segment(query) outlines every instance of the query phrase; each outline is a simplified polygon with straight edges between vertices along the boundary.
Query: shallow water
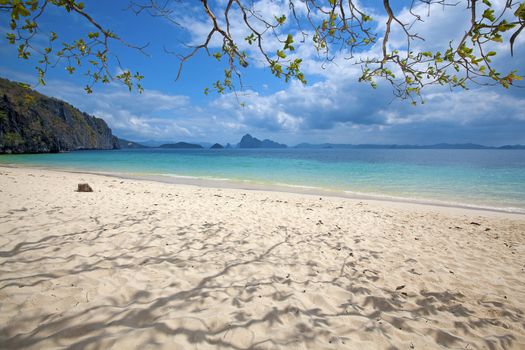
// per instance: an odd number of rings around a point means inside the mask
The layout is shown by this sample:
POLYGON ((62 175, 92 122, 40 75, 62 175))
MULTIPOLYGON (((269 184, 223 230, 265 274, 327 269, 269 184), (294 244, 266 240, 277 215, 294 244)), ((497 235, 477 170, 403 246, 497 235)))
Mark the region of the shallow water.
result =
POLYGON ((256 183, 319 188, 358 194, 431 201, 455 205, 466 205, 487 208, 493 208, 525 213, 525 151, 515 150, 445 150, 331 149, 309 150, 301 149, 257 150, 225 149, 221 150, 185 150, 145 149, 141 150, 85 151, 56 154, 12 155, 0 155, 0 164, 21 164, 74 170, 119 173, 134 175, 149 175, 184 176, 213 179, 223 179, 256 183))

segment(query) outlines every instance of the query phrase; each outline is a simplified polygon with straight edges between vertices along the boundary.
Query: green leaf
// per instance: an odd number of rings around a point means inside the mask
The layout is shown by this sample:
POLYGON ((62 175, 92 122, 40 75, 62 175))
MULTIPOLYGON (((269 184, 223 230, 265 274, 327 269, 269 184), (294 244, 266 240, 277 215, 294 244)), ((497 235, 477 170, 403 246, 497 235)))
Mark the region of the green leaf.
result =
MULTIPOLYGON (((17 4, 13 10, 13 13, 17 8, 17 14, 22 15, 20 16, 26 17, 30 15, 30 11, 22 4, 21 3, 17 4)), ((17 17, 18 19, 18 16, 17 17)))
POLYGON ((524 20, 525 20, 525 2, 523 3, 521 3, 518 8, 515 12, 514 14, 515 16, 524 20))
POLYGON ((486 9, 483 13, 482 17, 487 19, 492 22, 495 21, 494 12, 494 10, 490 9, 486 9))
POLYGON ((286 20, 286 16, 284 15, 283 15, 279 17, 274 16, 274 17, 276 20, 278 24, 279 25, 280 25, 284 24, 286 20))
POLYGON ((246 41, 251 45, 255 42, 256 38, 254 34, 255 33, 251 33, 249 36, 245 37, 245 41, 246 41))
POLYGON ((284 50, 289 49, 291 51, 295 50, 294 49, 294 48, 291 44, 294 42, 293 37, 291 34, 288 34, 284 44, 284 50))
POLYGON ((491 38, 491 40, 495 42, 502 43, 503 41, 503 40, 502 36, 498 34, 491 38))
POLYGON ((15 41, 16 37, 14 33, 7 33, 6 36, 10 44, 15 44, 15 41))

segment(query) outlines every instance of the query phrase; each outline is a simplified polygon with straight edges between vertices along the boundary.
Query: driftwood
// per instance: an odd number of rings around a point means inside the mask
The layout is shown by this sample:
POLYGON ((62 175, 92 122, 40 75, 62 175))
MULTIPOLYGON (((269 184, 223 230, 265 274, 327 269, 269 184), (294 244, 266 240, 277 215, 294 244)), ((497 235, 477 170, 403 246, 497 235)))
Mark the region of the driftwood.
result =
POLYGON ((87 183, 81 183, 79 184, 78 185, 78 192, 93 192, 93 190, 89 184, 87 183))

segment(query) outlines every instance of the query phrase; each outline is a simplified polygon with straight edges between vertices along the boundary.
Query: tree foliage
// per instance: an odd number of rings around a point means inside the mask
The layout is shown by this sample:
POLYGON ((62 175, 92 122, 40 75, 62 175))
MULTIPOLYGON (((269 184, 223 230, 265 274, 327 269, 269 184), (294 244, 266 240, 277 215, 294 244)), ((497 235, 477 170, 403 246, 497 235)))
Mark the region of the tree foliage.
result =
POLYGON ((142 92, 140 81, 144 77, 137 72, 133 73, 125 70, 115 75, 111 74, 109 58, 111 54, 110 41, 116 41, 131 48, 142 51, 146 47, 140 47, 129 44, 110 30, 99 24, 86 10, 83 2, 68 0, 0 0, 0 11, 8 14, 8 23, 10 31, 5 35, 10 45, 16 45, 19 59, 27 60, 34 55, 39 62, 36 67, 39 83, 45 85, 45 77, 49 67, 56 67, 61 63, 65 63, 65 68, 70 74, 74 74, 80 66, 86 69, 84 73, 88 78, 88 82, 84 89, 91 94, 93 85, 97 83, 108 83, 113 80, 118 80, 125 84, 130 90, 135 87, 142 92), (33 43, 35 38, 40 32, 39 21, 51 6, 57 7, 72 15, 76 14, 88 22, 94 29, 84 38, 79 38, 71 42, 61 42, 59 34, 54 31, 45 34, 48 39, 48 45, 43 48, 33 43))
MULTIPOLYGON (((131 0, 128 9, 135 15, 146 14, 170 21, 181 30, 178 7, 185 3, 199 6, 209 25, 209 31, 201 43, 187 47, 187 52, 168 52, 176 55, 180 62, 175 76, 180 77, 184 64, 200 51, 205 51, 211 57, 225 64, 225 76, 213 84, 212 90, 222 93, 242 87, 242 71, 256 60, 264 62, 273 75, 286 81, 294 79, 306 84, 306 78, 301 66, 303 60, 297 52, 298 45, 311 45, 319 55, 321 64, 326 64, 340 54, 363 68, 359 80, 375 86, 380 79, 391 83, 396 96, 415 101, 425 86, 434 85, 467 88, 469 83, 500 85, 507 88, 521 78, 515 70, 500 73, 492 62, 499 51, 510 48, 513 54, 514 43, 525 26, 525 2, 506 0, 497 7, 489 0, 471 0, 450 2, 446 0, 407 0, 409 18, 395 13, 389 0, 382 0, 382 13, 377 14, 356 0, 274 0, 287 6, 287 13, 275 13, 271 19, 260 14, 254 0, 195 1, 171 0, 131 0), (414 24, 425 20, 413 8, 425 5, 429 10, 440 4, 445 11, 452 6, 465 6, 470 25, 459 42, 450 41, 449 46, 439 51, 422 51, 417 44, 425 39, 414 31, 414 24), (393 49, 389 42, 393 31, 401 32, 407 44, 393 49), (235 26, 245 34, 242 38, 236 37, 231 29, 235 26), (216 51, 213 40, 221 40, 220 48, 216 51)), ((0 18, 9 20, 9 30, 6 40, 18 48, 18 57, 25 60, 37 55, 38 61, 37 71, 40 83, 45 84, 46 71, 64 61, 68 72, 73 74, 82 67, 88 79, 85 89, 89 94, 95 84, 119 80, 130 89, 141 89, 142 74, 127 70, 115 75, 111 75, 111 57, 120 65, 118 58, 112 56, 111 43, 115 42, 145 53, 146 46, 133 46, 115 33, 99 24, 82 2, 73 0, 0 0, 0 18), (59 44, 60 33, 48 32, 49 45, 41 49, 31 43, 39 30, 39 20, 52 5, 88 22, 94 29, 84 38, 59 44)))

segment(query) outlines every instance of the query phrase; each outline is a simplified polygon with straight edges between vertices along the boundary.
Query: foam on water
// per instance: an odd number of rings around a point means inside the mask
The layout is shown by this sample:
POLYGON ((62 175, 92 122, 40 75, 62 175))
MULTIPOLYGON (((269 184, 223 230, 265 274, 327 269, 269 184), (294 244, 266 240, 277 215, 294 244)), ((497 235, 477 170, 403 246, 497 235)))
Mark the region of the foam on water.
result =
POLYGON ((277 150, 223 150, 219 152, 207 150, 186 150, 146 149, 145 150, 87 151, 56 154, 26 155, 0 155, 0 164, 23 164, 81 171, 158 176, 177 179, 221 181, 244 184, 267 185, 308 190, 324 190, 338 192, 349 195, 374 197, 382 199, 427 201, 434 203, 519 212, 525 212, 525 151, 513 150, 320 150, 289 149, 277 150))

